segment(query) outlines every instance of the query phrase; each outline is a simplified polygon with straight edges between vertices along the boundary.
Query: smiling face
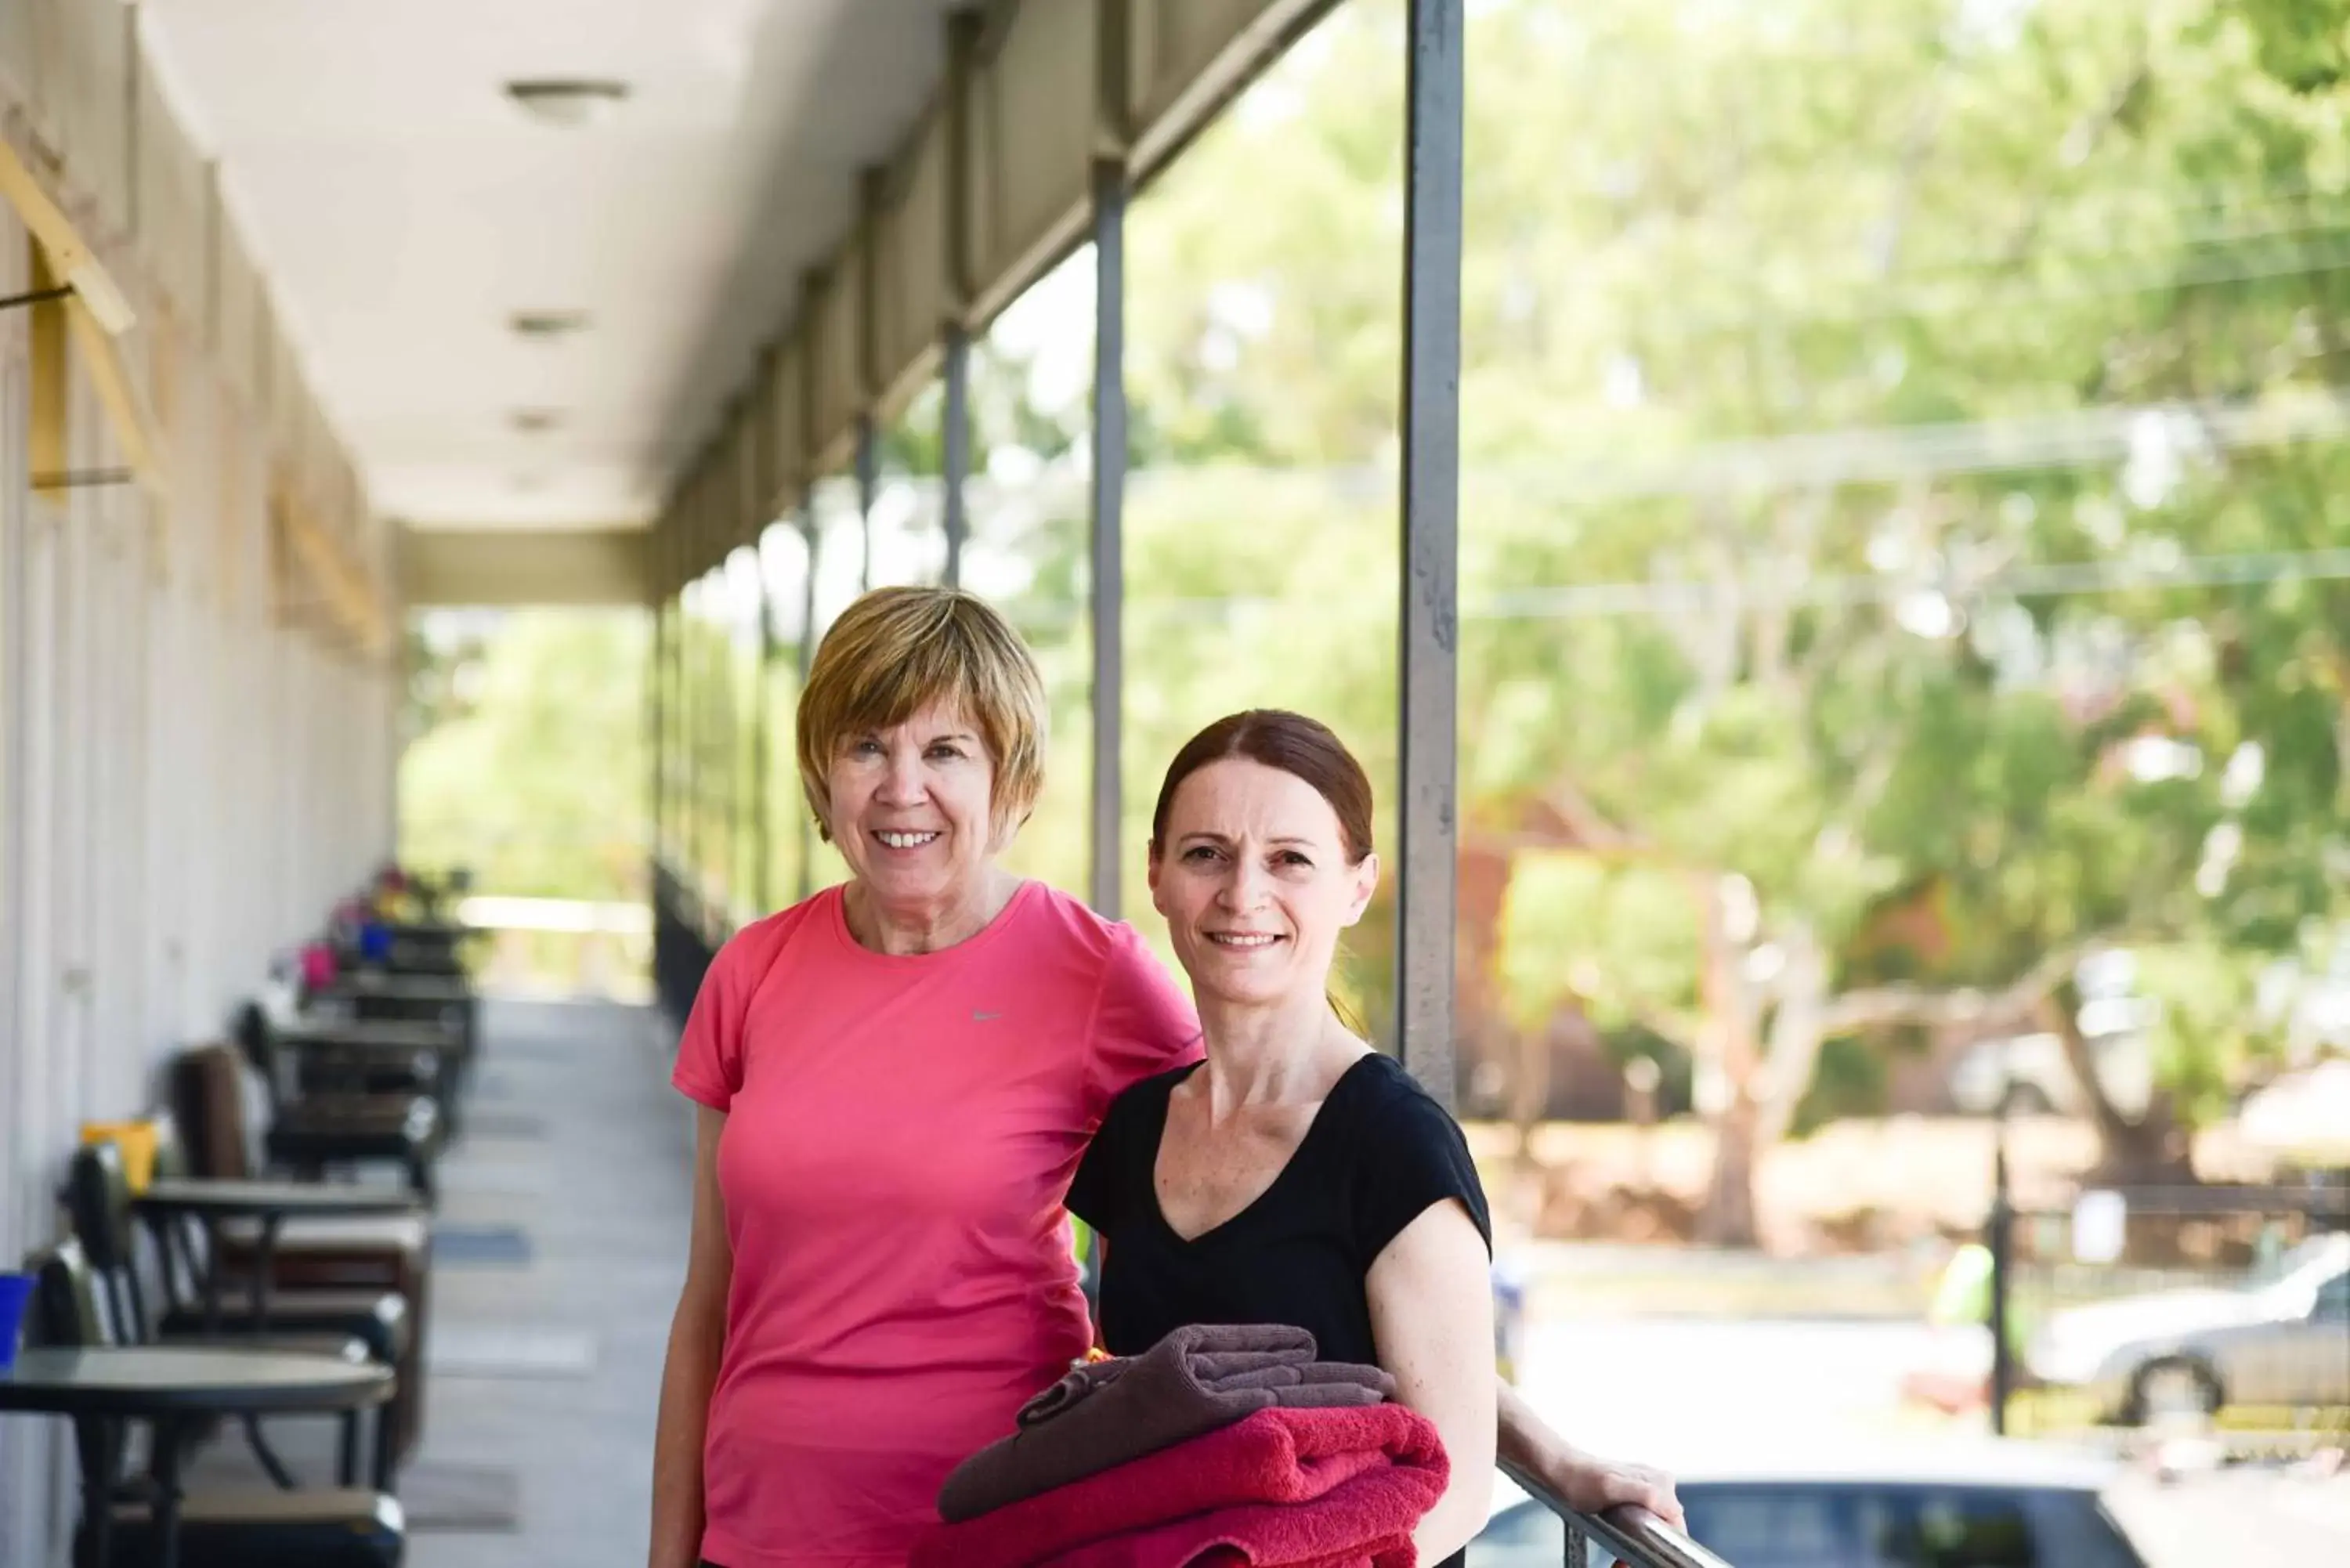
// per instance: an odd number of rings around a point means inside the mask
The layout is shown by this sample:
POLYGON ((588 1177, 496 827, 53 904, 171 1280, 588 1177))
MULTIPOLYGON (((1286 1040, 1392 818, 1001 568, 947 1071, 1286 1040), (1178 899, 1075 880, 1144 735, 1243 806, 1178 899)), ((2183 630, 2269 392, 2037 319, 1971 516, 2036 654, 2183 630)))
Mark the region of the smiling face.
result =
POLYGON ((1202 765, 1184 778, 1170 802, 1165 830, 1149 864, 1153 906, 1167 919, 1175 950, 1199 994, 1236 1005, 1266 1006, 1325 995, 1338 935, 1359 920, 1376 886, 1378 867, 1375 855, 1352 862, 1337 814, 1318 789, 1296 774, 1243 757, 1229 757, 1202 765))
POLYGON ((968 901, 983 878, 994 846, 993 764, 976 724, 953 705, 934 704, 919 710, 899 725, 847 734, 827 769, 827 827, 857 878, 886 917, 914 921, 968 901))

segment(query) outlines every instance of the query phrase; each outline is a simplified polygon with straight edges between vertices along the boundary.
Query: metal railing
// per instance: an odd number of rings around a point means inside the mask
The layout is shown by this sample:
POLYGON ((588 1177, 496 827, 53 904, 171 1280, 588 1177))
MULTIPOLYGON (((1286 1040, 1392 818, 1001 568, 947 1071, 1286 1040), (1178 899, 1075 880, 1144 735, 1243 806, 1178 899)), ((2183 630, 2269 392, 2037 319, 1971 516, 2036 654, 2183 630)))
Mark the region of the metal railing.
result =
POLYGON ((1561 1521, 1565 1531, 1562 1568, 1607 1568, 1612 1560, 1633 1568, 1732 1568, 1726 1561, 1642 1509, 1626 1504, 1596 1515, 1577 1511, 1537 1477, 1505 1460, 1499 1466, 1505 1476, 1561 1521))

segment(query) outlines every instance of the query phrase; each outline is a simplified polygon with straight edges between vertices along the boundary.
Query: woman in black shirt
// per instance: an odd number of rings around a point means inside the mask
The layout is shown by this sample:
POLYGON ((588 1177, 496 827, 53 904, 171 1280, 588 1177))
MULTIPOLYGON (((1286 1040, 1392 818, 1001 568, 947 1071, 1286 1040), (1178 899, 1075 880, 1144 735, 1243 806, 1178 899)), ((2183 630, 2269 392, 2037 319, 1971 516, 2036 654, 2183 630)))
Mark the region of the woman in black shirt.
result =
POLYGON ((1369 785, 1358 763, 1324 725, 1293 713, 1257 710, 1223 719, 1190 742, 1170 767, 1155 811, 1149 867, 1151 893, 1192 983, 1203 1028, 1206 1061, 1139 1083, 1114 1103, 1074 1179, 1067 1205, 1106 1241, 1101 1283, 1102 1334, 1112 1354, 1136 1354, 1185 1323, 1284 1323, 1311 1330, 1324 1358, 1378 1363, 1397 1378, 1399 1398, 1433 1423, 1451 1461, 1449 1489, 1414 1533, 1423 1563, 1459 1552, 1485 1521, 1494 1460, 1495 1396, 1488 1207, 1458 1125, 1394 1063, 1375 1054, 1337 1015, 1326 989, 1339 933, 1360 919, 1377 884, 1369 785))

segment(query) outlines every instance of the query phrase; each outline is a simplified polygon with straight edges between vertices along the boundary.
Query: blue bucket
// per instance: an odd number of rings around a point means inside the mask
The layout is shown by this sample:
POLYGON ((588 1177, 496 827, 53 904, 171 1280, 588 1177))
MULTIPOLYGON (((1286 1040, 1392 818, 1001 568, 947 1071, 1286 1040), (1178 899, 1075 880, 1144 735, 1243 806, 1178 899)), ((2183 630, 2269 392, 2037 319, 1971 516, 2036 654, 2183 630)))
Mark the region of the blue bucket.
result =
POLYGON ((21 1334, 23 1320, 35 1286, 34 1277, 24 1273, 0 1273, 0 1372, 13 1367, 21 1334))

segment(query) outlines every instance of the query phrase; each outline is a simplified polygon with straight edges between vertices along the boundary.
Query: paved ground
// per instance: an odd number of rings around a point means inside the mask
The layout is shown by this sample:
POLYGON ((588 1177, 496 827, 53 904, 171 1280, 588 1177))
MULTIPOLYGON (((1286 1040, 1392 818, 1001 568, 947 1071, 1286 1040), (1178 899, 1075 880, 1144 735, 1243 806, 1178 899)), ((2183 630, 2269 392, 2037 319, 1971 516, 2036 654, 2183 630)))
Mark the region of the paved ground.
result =
POLYGON ((469 1360, 433 1368, 428 1386, 429 1427, 419 1466, 512 1470, 518 1483, 518 1530, 487 1534, 422 1529, 411 1539, 411 1568, 508 1568, 518 1563, 636 1568, 644 1561, 654 1419, 668 1325, 682 1274, 690 1207, 691 1108, 668 1087, 669 1047, 648 1012, 602 1006, 494 1002, 472 1130, 445 1165, 442 1222, 456 1228, 521 1226, 534 1252, 526 1264, 445 1262, 435 1270, 436 1341, 469 1360))
MULTIPOLYGON (((486 1004, 484 1056, 463 1140, 442 1161, 424 1443, 401 1479, 411 1518, 410 1568, 640 1568, 645 1557, 652 1437, 666 1334, 683 1266, 690 1201, 690 1107, 668 1087, 669 1049, 648 1012, 608 1006, 498 1001, 486 1004)), ((331 1428, 317 1422, 272 1422, 271 1438, 307 1480, 331 1472, 331 1428)), ((234 1438, 206 1452, 199 1477, 253 1482, 259 1473, 234 1438)))

